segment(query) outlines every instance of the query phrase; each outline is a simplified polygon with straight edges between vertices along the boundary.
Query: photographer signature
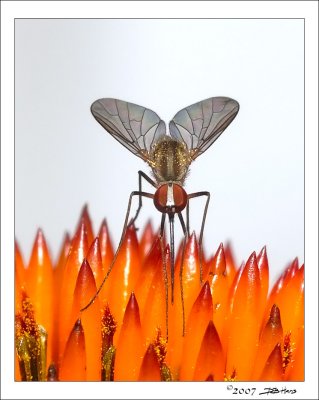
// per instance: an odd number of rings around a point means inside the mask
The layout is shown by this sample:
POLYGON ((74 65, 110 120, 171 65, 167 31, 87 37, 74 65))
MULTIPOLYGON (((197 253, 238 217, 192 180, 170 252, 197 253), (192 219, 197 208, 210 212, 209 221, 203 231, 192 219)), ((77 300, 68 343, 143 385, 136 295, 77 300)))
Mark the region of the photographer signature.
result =
MULTIPOLYGON (((264 387, 263 391, 260 392, 255 394, 262 395, 272 395, 276 394, 291 395, 296 393, 298 391, 295 389, 288 389, 285 387, 280 388, 280 389, 276 387, 264 387)), ((237 394, 242 395, 240 394, 245 394, 253 396, 256 392, 256 388, 255 387, 251 387, 245 388, 235 387, 232 385, 227 385, 227 390, 232 391, 232 394, 236 395, 237 394)))

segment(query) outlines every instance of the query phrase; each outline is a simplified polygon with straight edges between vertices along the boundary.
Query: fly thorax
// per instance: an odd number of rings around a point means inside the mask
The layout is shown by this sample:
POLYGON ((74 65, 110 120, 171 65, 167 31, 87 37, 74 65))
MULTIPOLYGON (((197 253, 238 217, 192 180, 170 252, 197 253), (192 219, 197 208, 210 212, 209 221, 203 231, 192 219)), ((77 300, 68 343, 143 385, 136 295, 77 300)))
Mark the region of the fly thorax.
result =
POLYGON ((164 136, 162 139, 153 145, 150 156, 152 162, 151 166, 154 174, 158 182, 163 182, 172 181, 183 182, 187 173, 190 162, 190 158, 188 150, 185 144, 182 142, 177 141, 168 136, 164 136))

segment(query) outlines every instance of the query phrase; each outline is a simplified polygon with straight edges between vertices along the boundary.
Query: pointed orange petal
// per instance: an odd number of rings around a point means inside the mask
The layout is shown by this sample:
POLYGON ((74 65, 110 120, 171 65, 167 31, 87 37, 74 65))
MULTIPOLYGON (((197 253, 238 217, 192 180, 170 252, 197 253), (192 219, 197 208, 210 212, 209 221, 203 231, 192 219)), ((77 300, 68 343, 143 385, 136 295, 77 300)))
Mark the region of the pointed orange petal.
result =
MULTIPOLYGON (((185 250, 183 269, 183 286, 184 296, 185 316, 187 321, 187 319, 190 311, 196 299, 201 288, 200 281, 200 272, 199 249, 198 244, 194 231, 186 243, 185 250)), ((176 269, 180 270, 180 266, 176 269)), ((176 278, 176 282, 180 281, 176 278)), ((176 276, 179 278, 179 275, 176 276)), ((177 273, 180 271, 176 271, 177 273)))
POLYGON ((139 313, 139 308, 134 294, 132 292, 126 308, 122 326, 120 332, 116 352, 114 370, 114 381, 136 381, 138 378, 143 355, 145 350, 144 347, 144 342, 142 336, 142 331, 139 313))
MULTIPOLYGON (((202 288, 200 282, 200 270, 199 249, 195 234, 194 232, 188 239, 185 246, 183 267, 182 272, 182 289, 180 279, 180 272, 182 260, 182 244, 180 247, 176 258, 174 280, 175 280, 174 291, 174 304, 171 304, 171 292, 169 288, 169 336, 167 346, 167 361, 173 377, 173 380, 178 378, 182 354, 183 342, 181 339, 183 334, 183 307, 181 297, 183 291, 185 322, 187 321, 191 309, 202 288)), ((170 272, 167 277, 170 284, 170 272)), ((171 264, 167 263, 168 272, 171 264)))
POLYGON ((304 266, 296 269, 297 262, 295 260, 279 279, 277 282, 276 289, 272 291, 267 303, 266 312, 268 312, 271 307, 270 301, 272 301, 280 308, 282 325, 284 333, 291 332, 293 344, 298 338, 300 329, 303 329, 304 323, 304 266))
POLYGON ((215 275, 222 274, 226 275, 226 260, 223 245, 221 242, 212 260, 212 262, 210 266, 210 275, 215 275))
POLYGON ((225 364, 225 356, 224 358, 221 342, 217 331, 214 325, 213 321, 209 321, 208 325, 205 332, 201 345, 195 368, 193 380, 196 381, 205 381, 208 376, 212 376, 214 381, 223 381, 224 376, 225 364))
POLYGON ((213 305, 210 287, 207 281, 206 281, 199 294, 191 310, 186 327, 186 333, 184 339, 183 353, 182 357, 180 373, 180 381, 189 381, 193 379, 195 365, 197 360, 202 340, 209 321, 212 317, 213 311, 213 305))
MULTIPOLYGON (((85 307, 96 293, 96 286, 94 277, 93 272, 87 259, 84 258, 77 278, 74 292, 73 303, 73 310, 78 314, 83 307, 85 307)), ((97 297, 92 304, 92 305, 99 301, 97 297)), ((90 310, 91 306, 86 309, 90 310)))
POLYGON ((25 287, 26 274, 26 270, 24 262, 22 256, 20 248, 16 240, 15 242, 15 272, 18 276, 19 281, 23 287, 24 285, 25 287))
POLYGON ((48 368, 47 379, 48 382, 53 382, 57 381, 57 369, 55 364, 53 363, 51 363, 48 368))
POLYGON ((80 268, 88 250, 87 231, 83 220, 80 224, 72 241, 69 253, 63 273, 60 295, 59 324, 59 358, 62 356, 69 332, 71 331, 74 321, 72 321, 71 316, 73 300, 73 296, 76 282, 80 268))
POLYGON ((267 360, 271 353, 274 348, 278 343, 282 345, 283 343, 283 331, 281 323, 280 312, 279 308, 275 305, 273 305, 268 321, 261 333, 256 358, 254 369, 253 368, 252 380, 258 380, 262 372, 267 360))
POLYGON ((289 283, 294 276, 296 272, 297 270, 298 272, 298 260, 297 258, 291 263, 290 263, 283 273, 280 275, 272 289, 272 290, 268 299, 267 306, 268 308, 266 312, 268 314, 272 304, 276 303, 277 305, 278 303, 278 298, 280 299, 282 296, 282 291, 285 286, 289 283))
MULTIPOLYGON (((86 343, 86 360, 87 366, 86 379, 89 381, 99 381, 101 378, 101 348, 102 344, 101 327, 101 317, 99 300, 97 297, 93 304, 82 313, 81 318, 81 322, 85 333, 86 343)), ((78 275, 74 293, 73 310, 72 312, 73 320, 79 316, 80 309, 86 306, 95 294, 96 292, 96 286, 92 270, 87 260, 85 258, 78 275)))
POLYGON ((150 344, 144 356, 139 375, 138 380, 141 381, 161 381, 160 367, 157 356, 153 344, 150 344))
POLYGON ((67 258, 70 250, 71 242, 69 234, 65 234, 56 266, 53 270, 53 327, 52 338, 52 362, 57 364, 59 359, 58 349, 59 343, 58 336, 59 338, 59 324, 61 301, 61 286, 65 267, 67 258))
MULTIPOLYGON (((122 321, 126 306, 129 299, 130 295, 134 288, 140 272, 141 266, 140 264, 138 244, 135 227, 131 226, 127 229, 123 243, 120 249, 112 271, 107 281, 107 287, 108 291, 107 298, 111 310, 117 323, 122 321)), ((118 335, 116 331, 114 339, 115 344, 117 343, 118 335)))
POLYGON ((232 313, 233 309, 234 302, 235 296, 236 291, 241 278, 241 276, 245 267, 245 264, 243 263, 238 270, 237 270, 232 283, 229 290, 228 301, 229 312, 232 313))
POLYGON ((69 253, 71 245, 71 239, 69 233, 65 233, 63 241, 61 246, 60 251, 57 262, 55 266, 55 271, 57 270, 62 271, 66 263, 69 253))
MULTIPOLYGON (((166 298, 165 281, 165 277, 163 269, 162 256, 159 257, 156 267, 157 271, 149 287, 148 293, 146 299, 144 311, 142 315, 142 324, 144 335, 147 340, 150 340, 154 338, 159 327, 162 332, 166 332, 166 305, 169 298, 166 298)), ((166 252, 166 263, 169 258, 169 253, 166 252)), ((140 299, 137 297, 138 301, 140 299)), ((167 281, 166 286, 167 288, 167 281)))
POLYGON ((44 327, 48 335, 47 359, 51 362, 52 352, 52 339, 53 317, 53 270, 49 254, 43 232, 39 229, 37 233, 30 259, 29 265, 26 271, 26 278, 27 292, 35 309, 35 316, 37 323, 44 327))
POLYGON ((149 220, 145 226, 140 240, 140 252, 142 263, 148 254, 152 247, 152 245, 155 239, 155 237, 151 221, 149 220))
POLYGON ((242 273, 235 293, 232 312, 230 319, 228 341, 226 375, 230 376, 235 369, 236 371, 236 378, 239 380, 249 380, 251 376, 253 365, 255 359, 258 342, 260 325, 260 318, 261 312, 258 299, 259 299, 261 290, 259 272, 255 253, 253 253, 248 260, 242 273))
POLYGON ((232 283, 234 279, 236 274, 237 268, 234 258, 232 249, 230 243, 227 243, 224 250, 225 251, 226 265, 226 269, 227 275, 229 278, 230 284, 232 283))
MULTIPOLYGON (((229 287, 227 303, 227 309, 225 313, 225 318, 222 330, 218 331, 221 340, 224 353, 226 356, 229 337, 229 332, 231 325, 231 317, 233 310, 235 295, 242 273, 244 269, 245 265, 243 262, 242 264, 236 272, 233 278, 232 282, 228 278, 229 287)), ((227 264, 227 257, 226 262, 227 264)), ((226 251, 225 254, 226 257, 226 251)), ((217 328, 220 329, 220 327, 217 328)))
POLYGON ((266 250, 266 246, 264 246, 257 257, 257 263, 259 271, 260 276, 261 290, 261 296, 259 300, 261 309, 264 310, 266 305, 268 295, 269 283, 269 272, 268 259, 266 250))
POLYGON ((292 343, 295 343, 299 336, 299 332, 303 331, 304 325, 304 266, 301 266, 295 273, 294 275, 284 288, 282 292, 282 300, 280 304, 281 308, 282 317, 284 332, 291 332, 292 343))
POLYGON ((283 375, 282 356, 280 344, 278 343, 274 348, 269 357, 262 373, 259 380, 262 381, 282 381, 283 375))
POLYGON ((213 316, 214 324, 221 337, 225 336, 224 335, 224 331, 226 327, 226 322, 228 315, 228 299, 229 291, 231 283, 228 274, 227 276, 226 259, 222 243, 220 245, 212 260, 211 270, 209 274, 209 283, 212 289, 212 294, 214 301, 214 312, 213 316))
MULTIPOLYGON (((99 239, 97 236, 93 241, 91 245, 87 254, 86 258, 92 270, 96 284, 97 288, 100 286, 104 277, 104 273, 103 269, 101 252, 99 239)), ((102 299, 101 292, 100 292, 99 296, 101 300, 102 299)))
MULTIPOLYGON (((183 321, 183 311, 181 297, 181 289, 179 275, 178 269, 175 273, 175 279, 174 302, 172 305, 171 300, 170 284, 168 290, 168 304, 169 308, 168 319, 168 331, 167 354, 167 362, 171 371, 172 376, 174 380, 178 379, 179 372, 181 361, 183 345, 183 323, 187 321, 183 321)), ((170 250, 167 244, 165 251, 167 262, 167 272, 170 268, 170 250)), ((180 265, 181 256, 176 259, 176 266, 180 265)))
POLYGON ((291 263, 286 269, 284 273, 284 283, 288 282, 292 278, 293 278, 295 274, 299 268, 299 263, 298 258, 295 258, 291 263))
POLYGON ((75 324, 69 336, 65 349, 59 372, 59 377, 58 377, 60 381, 86 381, 86 360, 85 339, 84 332, 83 328, 81 324, 81 320, 78 320, 75 324))
POLYGON ((142 269, 135 286, 134 292, 138 301, 141 316, 145 315, 144 314, 144 309, 147 301, 147 297, 154 278, 158 270, 163 270, 162 261, 162 255, 160 241, 158 236, 153 243, 151 248, 148 254, 145 258, 142 269))
MULTIPOLYGON (((98 235, 100 247, 100 251, 102 260, 102 270, 98 279, 97 286, 99 287, 107 273, 112 262, 114 257, 114 251, 106 221, 105 218, 102 222, 98 235)), ((104 284, 99 295, 101 300, 106 300, 108 296, 109 286, 109 278, 104 284)))
POLYGON ((16 241, 15 244, 15 314, 22 312, 22 303, 24 295, 22 294, 25 292, 25 288, 26 284, 25 285, 26 277, 26 272, 20 250, 18 245, 16 241))
POLYGON ((91 219, 88 210, 88 208, 87 203, 83 208, 81 213, 80 220, 78 225, 78 229, 82 223, 84 223, 87 233, 87 235, 88 245, 91 246, 95 236, 93 231, 91 219))
POLYGON ((19 276, 17 273, 15 276, 15 315, 22 312, 22 306, 23 296, 25 292, 25 290, 22 285, 20 281, 19 276))
POLYGON ((99 232, 98 236, 99 238, 100 246, 102 259, 103 269, 104 274, 106 274, 114 256, 114 252, 112 243, 107 224, 105 218, 102 222, 99 232))
MULTIPOLYGON (((177 249, 175 259, 175 280, 177 279, 180 268, 181 261, 182 255, 183 245, 183 241, 182 239, 177 249)), ((165 242, 166 243, 165 246, 167 245, 170 246, 165 242)))

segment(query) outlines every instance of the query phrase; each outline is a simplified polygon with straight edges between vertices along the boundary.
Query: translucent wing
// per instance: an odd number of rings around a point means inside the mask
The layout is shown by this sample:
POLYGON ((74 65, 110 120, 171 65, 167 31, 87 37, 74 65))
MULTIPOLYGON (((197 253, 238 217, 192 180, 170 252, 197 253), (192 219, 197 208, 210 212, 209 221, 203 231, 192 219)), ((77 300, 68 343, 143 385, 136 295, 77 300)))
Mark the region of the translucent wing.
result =
POLYGON ((169 125, 170 133, 172 137, 185 143, 190 152, 190 155, 193 160, 209 148, 233 120, 239 111, 239 106, 238 102, 230 98, 224 97, 212 97, 184 108, 175 115, 169 125))
POLYGON ((156 113, 144 107, 116 99, 108 98, 104 98, 95 101, 91 106, 91 111, 96 120, 117 140, 129 150, 136 155, 146 161, 149 157, 150 149, 154 141, 165 134, 166 130, 165 123, 160 119, 156 113))

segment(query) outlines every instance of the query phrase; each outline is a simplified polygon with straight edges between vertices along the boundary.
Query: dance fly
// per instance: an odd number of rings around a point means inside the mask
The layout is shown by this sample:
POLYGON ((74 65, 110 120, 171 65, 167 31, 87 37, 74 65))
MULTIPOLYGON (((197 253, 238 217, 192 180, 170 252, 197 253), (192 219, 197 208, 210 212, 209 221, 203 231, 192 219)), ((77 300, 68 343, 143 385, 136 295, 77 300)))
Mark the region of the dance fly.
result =
MULTIPOLYGON (((209 192, 205 191, 187 194, 183 187, 191 163, 211 146, 235 118, 239 110, 239 105, 236 100, 226 97, 212 97, 191 105, 179 111, 169 123, 169 132, 166 131, 166 124, 154 111, 138 105, 112 98, 103 98, 95 101, 91 106, 91 113, 103 128, 125 147, 148 164, 152 170, 153 179, 139 170, 139 190, 131 193, 121 239, 113 261, 103 282, 97 293, 91 301, 82 311, 92 303, 110 273, 122 243, 127 226, 136 220, 142 206, 142 197, 153 199, 155 207, 162 215, 160 233, 160 237, 163 237, 166 216, 168 217, 170 229, 170 261, 171 301, 174 302, 174 218, 176 214, 180 221, 184 235, 184 246, 189 233, 189 199, 205 195, 206 199, 199 238, 200 258, 202 253, 202 241, 204 227, 210 196, 209 192), (138 196, 139 200, 138 208, 134 218, 129 221, 131 203, 133 196, 138 196), (142 191, 142 177, 156 189, 154 194, 142 191), (182 212, 186 207, 186 225, 183 217, 182 212)), ((202 282, 202 263, 200 263, 200 273, 202 282)), ((182 272, 180 276, 182 285, 182 272)))

